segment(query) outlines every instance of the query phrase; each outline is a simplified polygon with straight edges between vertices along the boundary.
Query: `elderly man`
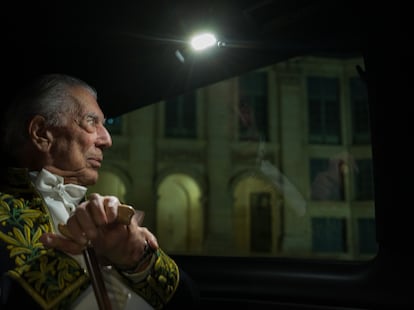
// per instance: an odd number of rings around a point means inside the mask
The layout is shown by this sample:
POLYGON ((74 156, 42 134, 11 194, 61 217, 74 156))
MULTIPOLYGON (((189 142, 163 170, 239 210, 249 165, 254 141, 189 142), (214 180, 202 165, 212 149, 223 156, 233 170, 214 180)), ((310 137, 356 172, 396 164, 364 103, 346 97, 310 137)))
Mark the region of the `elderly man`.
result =
POLYGON ((7 156, 1 177, 0 190, 0 265, 1 273, 0 308, 9 307, 30 306, 30 308, 87 310, 103 308, 98 286, 105 289, 103 293, 109 295, 104 300, 110 309, 128 309, 167 308, 182 301, 189 306, 193 305, 197 298, 186 290, 188 282, 183 283, 184 274, 172 259, 159 248, 156 237, 146 228, 140 226, 139 216, 133 214, 125 221, 120 220, 122 207, 117 197, 94 194, 84 197, 88 186, 96 183, 103 158, 103 151, 113 144, 110 135, 104 126, 104 115, 98 104, 96 91, 84 82, 76 78, 60 74, 43 75, 21 92, 11 106, 3 121, 2 145, 7 156), (96 258, 100 266, 91 266, 96 258))

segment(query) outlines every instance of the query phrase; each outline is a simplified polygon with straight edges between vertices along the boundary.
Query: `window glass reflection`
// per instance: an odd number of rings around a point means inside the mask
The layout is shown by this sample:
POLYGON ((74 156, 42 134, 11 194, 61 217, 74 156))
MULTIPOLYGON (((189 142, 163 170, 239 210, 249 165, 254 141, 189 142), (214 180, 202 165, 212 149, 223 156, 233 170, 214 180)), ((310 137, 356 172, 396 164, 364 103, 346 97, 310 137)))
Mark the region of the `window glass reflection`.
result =
MULTIPOLYGON (((146 211, 145 225, 155 232, 164 248, 172 254, 236 256, 261 256, 338 259, 353 260, 370 259, 376 254, 373 175, 366 86, 358 75, 357 66, 363 67, 362 58, 338 59, 310 57, 300 57, 260 69, 192 91, 176 98, 154 104, 122 116, 125 132, 113 137, 113 146, 107 153, 103 168, 125 176, 125 199, 136 208, 146 211)), ((105 184, 98 183, 104 193, 105 184)))

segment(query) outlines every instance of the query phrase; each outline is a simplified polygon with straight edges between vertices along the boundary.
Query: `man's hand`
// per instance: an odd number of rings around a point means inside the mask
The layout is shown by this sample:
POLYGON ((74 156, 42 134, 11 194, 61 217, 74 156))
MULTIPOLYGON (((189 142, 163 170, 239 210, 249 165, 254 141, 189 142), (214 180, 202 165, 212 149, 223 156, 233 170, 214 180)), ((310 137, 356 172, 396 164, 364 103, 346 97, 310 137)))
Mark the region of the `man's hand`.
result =
POLYGON ((158 244, 156 238, 147 228, 140 226, 143 220, 143 212, 137 211, 132 215, 128 213, 115 196, 102 196, 98 194, 91 194, 88 200, 80 204, 69 218, 66 224, 61 227, 65 236, 51 233, 44 234, 40 240, 45 246, 55 248, 70 254, 81 254, 86 246, 93 246, 101 262, 105 264, 112 264, 122 266, 130 266, 140 260, 148 244, 153 249, 158 249, 158 244))

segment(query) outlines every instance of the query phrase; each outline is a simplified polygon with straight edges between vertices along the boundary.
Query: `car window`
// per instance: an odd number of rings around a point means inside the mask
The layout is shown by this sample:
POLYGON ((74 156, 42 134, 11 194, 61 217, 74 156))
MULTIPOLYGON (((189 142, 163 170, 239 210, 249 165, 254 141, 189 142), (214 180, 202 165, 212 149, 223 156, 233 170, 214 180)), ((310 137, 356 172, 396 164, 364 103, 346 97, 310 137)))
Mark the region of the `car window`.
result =
POLYGON ((357 72, 364 67, 363 57, 345 57, 337 58, 304 56, 290 59, 203 87, 108 120, 107 127, 113 137, 113 146, 106 153, 99 182, 89 190, 116 195, 137 209, 145 211, 144 225, 155 233, 162 248, 172 254, 228 256, 259 256, 354 260, 369 260, 377 254, 377 247, 375 233, 374 194, 370 124, 366 85, 357 72))

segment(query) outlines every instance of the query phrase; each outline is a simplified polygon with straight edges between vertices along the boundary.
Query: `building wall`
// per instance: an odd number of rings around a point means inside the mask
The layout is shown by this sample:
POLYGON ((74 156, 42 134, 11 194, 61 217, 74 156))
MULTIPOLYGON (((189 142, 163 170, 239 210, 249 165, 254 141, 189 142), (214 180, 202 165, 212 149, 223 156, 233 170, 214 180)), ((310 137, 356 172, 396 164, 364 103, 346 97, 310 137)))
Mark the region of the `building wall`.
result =
MULTIPOLYGON (((165 230, 157 219, 162 218, 158 212, 159 195, 158 188, 168 176, 182 174, 192 179, 200 192, 199 201, 190 204, 178 217, 186 218, 185 223, 191 215, 198 225, 193 225, 188 234, 199 236, 181 242, 176 252, 233 255, 326 256, 349 259, 364 257, 358 252, 358 218, 374 218, 374 201, 353 201, 352 171, 345 173, 345 185, 346 199, 342 201, 313 201, 310 197, 311 188, 309 170, 309 158, 317 156, 329 158, 342 154, 351 153, 362 158, 371 158, 370 145, 353 145, 349 129, 350 113, 346 107, 349 103, 348 78, 357 75, 355 67, 362 59, 340 60, 310 58, 296 59, 262 69, 268 72, 268 85, 269 141, 239 141, 237 111, 238 105, 237 78, 231 79, 197 90, 197 139, 167 139, 164 135, 164 102, 138 110, 122 117, 122 134, 113 135, 113 147, 107 151, 102 169, 119 175, 126 188, 125 199, 131 205, 146 212, 144 224, 154 232, 165 230), (308 143, 308 114, 306 87, 306 79, 308 75, 337 76, 340 81, 341 112, 343 139, 341 145, 312 145, 308 143), (271 193, 272 249, 265 253, 255 253, 251 251, 250 213, 247 198, 243 197, 251 184, 259 192, 258 183, 262 191, 271 193), (345 226, 346 250, 338 253, 321 254, 314 251, 313 218, 325 218, 344 219, 345 226)), ((183 197, 192 191, 183 182, 178 182, 182 187, 183 197)), ((105 185, 98 183, 95 188, 105 193, 105 185)), ((172 194, 168 199, 179 199, 172 194)), ((162 242, 169 243, 168 238, 163 238, 162 242)), ((170 252, 175 252, 175 248, 169 248, 170 252)))

